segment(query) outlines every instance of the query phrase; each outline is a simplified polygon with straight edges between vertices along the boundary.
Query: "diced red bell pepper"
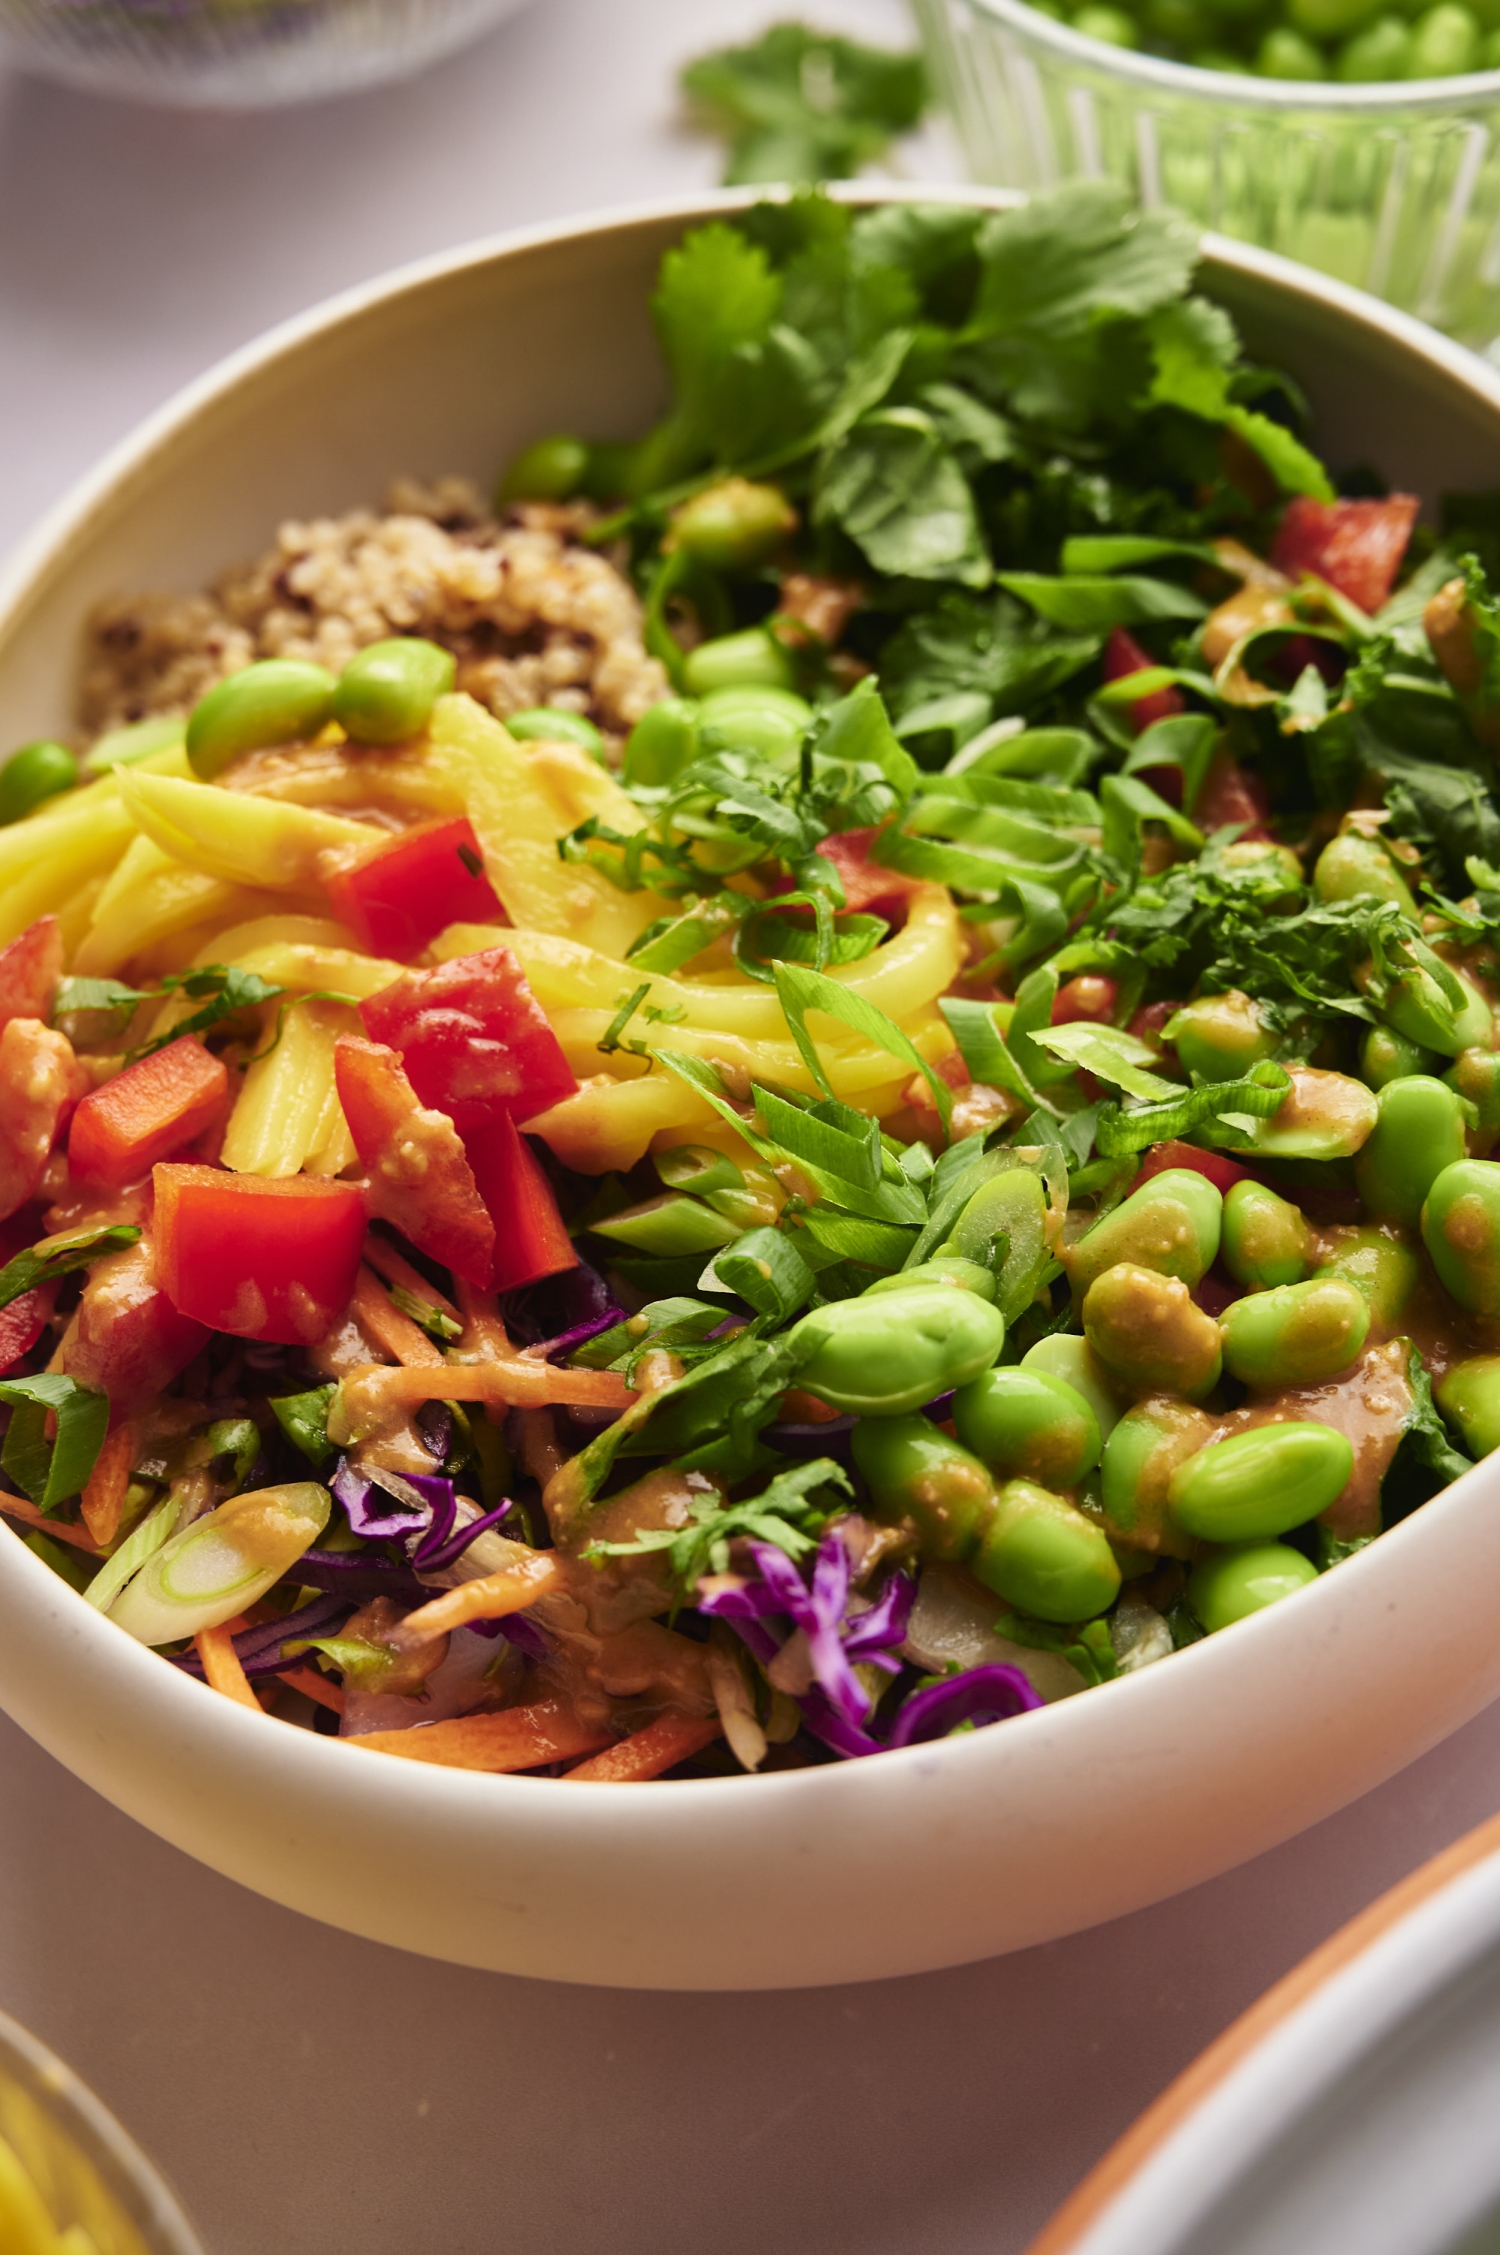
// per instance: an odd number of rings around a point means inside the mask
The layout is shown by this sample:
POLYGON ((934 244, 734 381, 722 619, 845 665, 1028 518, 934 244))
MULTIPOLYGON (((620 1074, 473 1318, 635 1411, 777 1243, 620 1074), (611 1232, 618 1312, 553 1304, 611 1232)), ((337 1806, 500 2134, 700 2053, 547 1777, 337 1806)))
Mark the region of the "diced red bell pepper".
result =
POLYGON ((368 951, 401 958, 416 955, 440 931, 453 922, 496 923, 509 921, 484 871, 478 840, 467 817, 457 816, 422 824, 389 839, 360 861, 327 877, 324 886, 337 914, 368 951))
POLYGON ((1369 614, 1378 611, 1389 598, 1421 503, 1414 495, 1394 494, 1382 499, 1354 499, 1325 504, 1304 496, 1293 497, 1284 510, 1271 551, 1272 564, 1294 580, 1307 572, 1320 577, 1369 614))
POLYGON ((156 1266, 162 1286, 179 1312, 213 1328, 239 1337, 309 1346, 324 1336, 345 1311, 356 1282, 367 1218, 361 1187, 302 1175, 271 1180, 192 1164, 160 1164, 154 1169, 156 1266))
POLYGON ((186 1148, 217 1121, 228 1102, 229 1086, 227 1067, 190 1036, 184 1036, 125 1069, 82 1099, 74 1116, 69 1141, 69 1166, 78 1176, 116 1187, 143 1177, 155 1163, 186 1148))
POLYGON ((51 1317, 60 1286, 60 1279, 34 1287, 0 1310, 0 1375, 8 1373, 37 1342, 51 1317))
POLYGON ((921 881, 871 860, 870 850, 881 831, 875 826, 826 836, 817 847, 817 852, 835 866, 844 889, 847 910, 866 914, 881 904, 895 906, 917 889, 921 881))
POLYGON ((526 1121, 576 1092, 579 1084, 513 953, 502 946, 407 974, 360 1004, 360 1015, 369 1038, 400 1052, 406 1073, 421 1103, 448 1113, 462 1132, 501 1111, 526 1121))
POLYGON ((489 1286, 494 1266, 495 1232, 455 1126, 445 1114, 421 1107, 399 1057, 391 1048, 341 1036, 334 1049, 338 1097, 367 1178, 367 1210, 392 1222, 414 1246, 481 1289, 489 1286))
POLYGON ((497 1111, 489 1121, 466 1132, 464 1142, 474 1177, 495 1226, 493 1288, 507 1291, 576 1266, 579 1258, 565 1227, 545 1173, 511 1116, 497 1111))
POLYGON ((127 1415, 150 1405, 208 1341, 208 1327, 177 1308, 157 1278, 152 1243, 146 1236, 134 1245, 91 1266, 80 1302, 59 1351, 63 1373, 107 1393, 115 1411, 127 1415))
POLYGON ((1267 826, 1270 810, 1269 794, 1261 777, 1221 750, 1214 753, 1193 810, 1193 820, 1206 834, 1228 825, 1241 825, 1244 842, 1269 841, 1274 835, 1267 826))
POLYGON ((1219 1153, 1202 1149, 1179 1140, 1171 1140, 1150 1147, 1135 1178, 1134 1187, 1138 1187, 1157 1174, 1174 1169, 1187 1169, 1201 1174, 1223 1193, 1227 1193, 1237 1181, 1257 1179, 1251 1171, 1219 1153))
POLYGON ((1118 1000, 1115 980, 1096 973, 1083 973, 1064 983, 1055 997, 1051 1014, 1051 1023, 1056 1026, 1077 1022, 1110 1023, 1118 1000))
POLYGON ((31 1018, 12 1018, 0 1031, 0 1218, 8 1218, 26 1204, 38 1190, 51 1153, 86 1083, 67 1037, 31 1018))
POLYGON ((9 944, 0 949, 0 1027, 14 1018, 32 1018, 44 1022, 50 1019, 56 990, 64 968, 63 938, 57 919, 49 914, 37 920, 9 944))
MULTIPOLYGON (((1113 682, 1155 667, 1157 662, 1124 628, 1116 627, 1109 632, 1103 659, 1103 671, 1105 682, 1113 682)), ((1139 699, 1129 706, 1130 724, 1136 735, 1158 721, 1181 714, 1185 709, 1184 699, 1174 686, 1169 685, 1139 699)))

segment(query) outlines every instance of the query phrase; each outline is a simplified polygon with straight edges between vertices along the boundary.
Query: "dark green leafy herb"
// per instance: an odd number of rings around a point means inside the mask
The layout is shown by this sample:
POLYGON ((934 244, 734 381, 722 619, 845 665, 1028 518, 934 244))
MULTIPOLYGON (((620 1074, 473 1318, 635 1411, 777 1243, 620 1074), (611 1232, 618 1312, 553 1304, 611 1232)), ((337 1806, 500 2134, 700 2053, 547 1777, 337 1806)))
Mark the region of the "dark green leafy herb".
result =
POLYGON ((928 96, 920 57, 879 50, 789 22, 775 25, 754 44, 709 53, 683 69, 682 85, 709 126, 727 139, 730 154, 724 177, 727 185, 765 181, 813 181, 849 177, 882 154, 889 141, 918 124, 928 96))
POLYGON ((46 1239, 16 1255, 0 1272, 0 1309, 34 1288, 138 1241, 142 1233, 138 1226, 119 1224, 107 1224, 46 1239))
POLYGON ((680 1595, 690 1596, 702 1574, 728 1571, 730 1542, 741 1536, 774 1545, 796 1560, 811 1554, 833 1514, 843 1507, 838 1498, 853 1496, 852 1484, 841 1466, 833 1460, 820 1457, 778 1473, 758 1497, 725 1506, 708 1497, 688 1502, 693 1524, 676 1534, 669 1530, 649 1530, 629 1542, 595 1542, 584 1554, 592 1559, 666 1552, 671 1577, 680 1595))

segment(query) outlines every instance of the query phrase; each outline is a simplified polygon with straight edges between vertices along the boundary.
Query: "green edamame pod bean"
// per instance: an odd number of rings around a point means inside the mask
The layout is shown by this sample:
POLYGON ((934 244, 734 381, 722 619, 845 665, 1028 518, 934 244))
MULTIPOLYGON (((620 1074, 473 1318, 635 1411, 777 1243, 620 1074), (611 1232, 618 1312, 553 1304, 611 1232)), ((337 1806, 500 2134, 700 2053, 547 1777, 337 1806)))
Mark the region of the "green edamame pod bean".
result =
POLYGON ((699 710, 700 753, 704 755, 723 750, 757 753, 768 759, 789 759, 796 751, 813 717, 812 708, 792 691, 780 688, 750 686, 717 690, 703 698, 699 710))
POLYGON ((510 463, 498 488, 497 503, 500 508, 513 501, 530 499, 559 501, 568 499, 581 489, 589 469, 590 449, 584 441, 567 434, 552 434, 533 442, 510 463))
POLYGON ((1441 1060, 1436 1053, 1425 1050, 1387 1026, 1373 1026, 1366 1034, 1361 1047, 1360 1070, 1365 1082, 1377 1092, 1396 1079, 1429 1073, 1441 1060))
POLYGON ((1470 1156, 1481 1158, 1488 1156, 1500 1134, 1500 1053, 1481 1048, 1473 1048, 1462 1051, 1443 1078, 1456 1093, 1475 1107, 1477 1121, 1470 1134, 1470 1156))
POLYGON ((1324 1258, 1315 1274, 1319 1277, 1334 1276, 1344 1278, 1361 1292, 1370 1308, 1372 1332, 1387 1337, 1400 1328, 1421 1277, 1415 1250, 1390 1229, 1350 1226, 1333 1229, 1324 1234, 1324 1258))
POLYGON ((1073 28, 1082 35, 1117 47, 1134 48, 1140 44, 1139 26, 1123 9, 1108 4, 1108 0, 1091 0, 1091 4, 1078 9, 1073 19, 1073 28))
POLYGON ((1011 1605, 1044 1621, 1076 1621, 1094 1617, 1111 1605, 1121 1586, 1120 1568, 1101 1529, 1065 1499, 1028 1480, 1013 1479, 1002 1488, 994 1515, 971 1568, 977 1578, 1011 1605))
POLYGON ((1500 1163, 1466 1159, 1445 1169, 1433 1182, 1421 1214, 1421 1234, 1442 1283, 1461 1306, 1478 1315, 1500 1315, 1500 1163))
POLYGON ((751 628, 701 643, 687 655, 683 665, 683 683, 691 695, 702 697, 726 688, 753 685, 792 689, 794 685, 793 665, 787 653, 768 631, 762 628, 751 628))
MULTIPOLYGON (((1344 830, 1322 850, 1313 873, 1313 889, 1319 902, 1336 903, 1361 897, 1395 902, 1409 916, 1416 917, 1416 906, 1408 884, 1390 854, 1378 840, 1354 830, 1344 830)), ((1328 0, 1303 0, 1303 5, 1326 5, 1328 0)), ((1360 0, 1360 13, 1365 12, 1364 0, 1360 0)))
POLYGON ((1388 1083, 1378 1094, 1379 1114, 1376 1127, 1355 1160, 1355 1182, 1369 1217, 1415 1226, 1430 1187, 1444 1168, 1466 1157, 1465 1125, 1459 1097, 1445 1082, 1425 1075, 1411 1075, 1388 1083))
POLYGON ((767 561, 798 526, 798 515, 778 487, 731 476, 698 493, 673 511, 668 545, 681 548, 712 569, 727 572, 749 570, 767 561))
POLYGON ((1481 991, 1462 971, 1453 971, 1463 994, 1455 1004, 1426 969, 1416 964, 1392 984, 1380 1013, 1388 1024, 1412 1042, 1445 1056, 1455 1057, 1468 1047, 1490 1048, 1493 1038, 1493 1014, 1481 991))
POLYGON ((1379 1115, 1375 1095, 1363 1082, 1342 1074, 1303 1067, 1289 1068, 1290 1089, 1274 1113, 1256 1122, 1254 1141, 1258 1151, 1267 1156, 1330 1159, 1354 1156, 1372 1131, 1379 1115))
POLYGON ((1346 37, 1370 18, 1379 0, 1287 0, 1287 15, 1294 27, 1312 40, 1337 40, 1346 37))
POLYGON ((1106 1441, 1122 1415, 1122 1404, 1087 1341, 1076 1333, 1053 1333, 1036 1342, 1022 1358, 1019 1368, 1055 1377, 1081 1395, 1088 1404, 1098 1424, 1102 1441, 1106 1441))
POLYGON ((698 704, 692 700, 672 697, 661 700, 644 714, 627 739, 623 763, 623 777, 626 784, 657 788, 672 783, 679 772, 698 756, 698 704))
POLYGON ((1338 55, 1336 76, 1344 83, 1370 83, 1405 77, 1410 54, 1411 40, 1409 27, 1396 15, 1387 14, 1379 17, 1366 29, 1350 39, 1338 55))
POLYGON ((1220 1327, 1194 1303, 1185 1282, 1124 1261, 1103 1272, 1088 1289, 1082 1310, 1085 1338, 1107 1370, 1137 1392, 1173 1391, 1190 1399, 1208 1393, 1221 1375, 1220 1327))
POLYGON ((78 763, 70 749, 55 740, 39 740, 16 749, 0 771, 0 825, 7 825, 25 817, 48 799, 74 787, 79 779, 78 763))
POLYGON ((1477 1459, 1500 1447, 1500 1356, 1489 1355, 1470 1358, 1453 1365, 1433 1392, 1436 1404, 1448 1422, 1456 1428, 1467 1451, 1477 1459))
POLYGON ((1265 1424, 1235 1433, 1202 1449, 1178 1465, 1168 1486, 1168 1507, 1179 1526, 1189 1534, 1214 1542, 1256 1541, 1280 1535, 1317 1517, 1336 1500, 1353 1472, 1353 1448, 1345 1434, 1323 1423, 1297 1421, 1265 1424))
POLYGON ((1446 0, 1420 17, 1413 26, 1411 47, 1405 71, 1408 78, 1434 78, 1465 74, 1478 67, 1481 34, 1478 21, 1468 8, 1455 4, 1455 0, 1446 0))
POLYGON ((333 717, 354 743, 388 747, 417 735, 427 724, 438 698, 452 690, 457 670, 453 653, 420 637, 393 637, 366 646, 343 668, 333 697, 333 717))
POLYGON ((1249 1295, 1226 1308, 1221 1323, 1225 1366, 1243 1383, 1261 1389, 1319 1382, 1348 1367, 1362 1349, 1370 1326, 1370 1308, 1354 1284, 1338 1276, 1326 1276, 1249 1295))
POLYGON ((1267 32, 1257 54, 1255 67, 1259 74, 1275 79, 1303 82, 1319 81, 1327 77, 1327 67, 1318 48, 1289 26, 1278 26, 1267 32))
POLYGON ((851 1437, 854 1462, 869 1486, 875 1516, 887 1525, 909 1520, 916 1528, 924 1555, 941 1561, 968 1559, 993 1519, 997 1505, 997 1486, 988 1469, 970 1452, 923 1415, 862 1418, 851 1437))
POLYGON ((867 1288, 863 1296, 869 1298, 930 1286, 947 1286, 969 1291, 992 1303, 996 1296, 995 1278, 989 1269, 981 1264, 955 1255, 944 1255, 936 1257, 913 1268, 882 1278, 867 1288))
POLYGON ((999 1311, 973 1293, 935 1286, 890 1296, 865 1296, 828 1305, 802 1318, 789 1335, 800 1359, 795 1383, 842 1411, 875 1417, 904 1416, 951 1389, 967 1383, 994 1362, 1003 1344, 1006 1326, 999 1311))
POLYGON ((1110 1537, 1154 1554, 1184 1557, 1192 1554, 1193 1544, 1171 1517, 1167 1502, 1171 1479, 1179 1464, 1205 1447, 1215 1429, 1210 1418, 1202 1411, 1172 1397, 1159 1397, 1139 1404, 1122 1417, 1106 1440, 1101 1466, 1101 1505, 1110 1537))
POLYGON ((1224 1199, 1208 1178, 1190 1169, 1168 1169, 1155 1176, 1060 1255, 1076 1296, 1083 1293, 1107 1269, 1123 1261, 1181 1279, 1190 1287, 1198 1284, 1218 1254, 1224 1199))
POLYGON ((1041 1371, 1012 1367, 991 1369, 955 1393, 952 1414, 959 1440, 995 1472, 1032 1479, 1051 1489, 1074 1488, 1099 1462, 1102 1444, 1097 1421, 1086 1399, 1063 1381, 1041 1371))
POLYGON ((336 684, 334 676, 321 666, 298 660, 272 659, 257 662, 219 681, 196 705, 186 725, 186 749, 190 765, 198 776, 211 779, 240 754, 315 737, 331 717, 336 684))
POLYGON ((958 1218, 946 1249, 991 1268, 996 1276, 996 1301, 1007 1322, 1014 1323, 1031 1303, 1048 1256, 1046 1233, 1049 1210, 1046 1193, 1039 1176, 1021 1164, 992 1177, 975 1192, 958 1218))
POLYGON ((1297 1284, 1308 1274, 1314 1236, 1299 1208, 1254 1180, 1242 1180, 1234 1184, 1225 1197, 1221 1257, 1233 1280, 1252 1290, 1297 1284))
POLYGON ((1258 1005, 1240 990, 1230 990, 1224 993, 1199 997, 1181 1007, 1163 1029, 1164 1038, 1175 1044, 1180 1062, 1190 1073, 1212 1082, 1241 1078, 1257 1062, 1273 1055, 1278 1042, 1275 1032, 1264 1022, 1258 1005))
POLYGON ((538 707, 508 715, 503 724, 512 737, 522 741, 543 741, 571 744, 603 763, 605 757, 604 739, 599 729, 583 715, 548 707, 538 707))
POLYGON ((1220 1550, 1198 1561, 1189 1577, 1186 1593, 1189 1609, 1205 1630, 1213 1634, 1295 1592, 1317 1578, 1317 1569, 1302 1553, 1283 1543, 1250 1543, 1220 1550))

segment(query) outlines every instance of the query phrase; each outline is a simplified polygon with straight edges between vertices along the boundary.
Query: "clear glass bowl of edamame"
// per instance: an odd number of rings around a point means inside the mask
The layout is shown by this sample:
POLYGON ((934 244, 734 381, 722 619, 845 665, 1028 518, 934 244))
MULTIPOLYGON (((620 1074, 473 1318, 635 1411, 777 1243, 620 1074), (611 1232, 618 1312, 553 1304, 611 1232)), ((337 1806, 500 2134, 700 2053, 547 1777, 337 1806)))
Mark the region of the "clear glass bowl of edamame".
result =
POLYGON ((467 43, 523 0, 0 0, 0 55, 26 69, 97 92, 176 105, 251 109, 318 99, 411 74, 467 43))
POLYGON ((1083 0, 1061 21, 1022 0, 914 0, 935 80, 975 178, 1032 190, 1075 176, 1123 179, 1147 206, 1170 204, 1219 232, 1293 257, 1403 307, 1493 357, 1500 352, 1500 69, 1478 67, 1500 59, 1500 16, 1490 0, 1434 8, 1420 0, 1123 0, 1104 8, 1083 0), (1257 75, 1256 64, 1311 69, 1315 61, 1328 77, 1257 75), (1132 49, 1088 34, 1090 25, 1117 38, 1133 31, 1142 44, 1132 49), (1335 75, 1354 66, 1372 72, 1362 82, 1335 75), (1383 76, 1397 66, 1430 75, 1383 76))

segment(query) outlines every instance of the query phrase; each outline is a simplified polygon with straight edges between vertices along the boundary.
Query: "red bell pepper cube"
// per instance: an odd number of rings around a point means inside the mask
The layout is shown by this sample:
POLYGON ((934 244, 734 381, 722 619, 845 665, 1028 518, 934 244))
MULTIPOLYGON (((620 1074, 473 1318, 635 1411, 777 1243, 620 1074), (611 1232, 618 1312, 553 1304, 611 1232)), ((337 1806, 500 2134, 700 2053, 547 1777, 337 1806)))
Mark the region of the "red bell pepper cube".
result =
POLYGON ((512 951, 498 947, 405 975, 360 1004, 360 1014, 368 1037, 400 1052, 407 1075, 421 1103, 447 1113, 461 1131, 482 1124, 498 1110, 526 1121, 576 1092, 578 1082, 512 951))
POLYGON ((126 1416, 150 1406, 205 1345, 210 1334, 207 1325, 178 1310, 157 1277, 153 1245, 149 1236, 91 1266, 80 1303, 58 1352, 63 1373, 106 1393, 115 1411, 126 1416))
POLYGON ((1237 1164, 1223 1154, 1198 1148, 1179 1140, 1172 1140, 1152 1146, 1147 1152, 1132 1187, 1137 1189, 1156 1174, 1175 1169, 1184 1169, 1200 1173, 1225 1195, 1238 1181, 1258 1179, 1251 1170, 1237 1164))
POLYGON ((60 1286, 60 1279, 36 1287, 21 1295, 0 1311, 0 1376, 10 1372, 37 1342, 51 1317, 60 1286))
POLYGON ((495 1232, 456 1129, 446 1114, 422 1107, 394 1049, 342 1036, 335 1046, 335 1069, 340 1104, 368 1180, 366 1202, 369 1212, 389 1220, 415 1247, 479 1288, 489 1287, 494 1265, 495 1232))
POLYGON ((125 1069, 82 1099, 74 1115, 68 1145, 70 1169, 78 1176, 115 1187, 140 1179, 159 1161, 186 1148, 217 1121, 228 1103, 229 1081, 226 1066, 189 1035, 182 1037, 125 1069))
POLYGON ((453 922, 502 923, 509 920, 484 871, 478 840, 467 817, 459 816, 424 823, 391 838, 361 860, 326 877, 325 888, 337 914, 367 950, 380 955, 404 958, 417 955, 438 932, 453 922))
POLYGON ((846 908, 852 912, 871 912, 880 903, 892 908, 917 889, 922 881, 870 860, 871 848, 881 832, 872 826, 827 836, 818 844, 817 852, 833 864, 843 884, 846 908))
POLYGON ((64 968, 63 940, 57 919, 49 914, 36 921, 0 951, 0 1027, 13 1018, 34 1018, 45 1023, 51 1016, 56 989, 64 968))
POLYGON ((1214 753, 1191 815, 1194 821, 1206 834, 1228 825, 1242 825, 1242 842, 1269 841, 1274 835, 1268 825, 1270 798, 1262 778, 1221 750, 1214 753))
POLYGON ((479 1189, 495 1226, 493 1287, 504 1292, 576 1266, 579 1258, 565 1227, 545 1173, 511 1116, 497 1111, 488 1122, 465 1132, 465 1148, 479 1189))
MULTIPOLYGON (((1106 682, 1114 682, 1155 667, 1157 662, 1124 628, 1116 627, 1109 632, 1103 659, 1103 674, 1106 682)), ((1186 709, 1183 697, 1174 686, 1169 685, 1137 700, 1128 707, 1131 727, 1137 735, 1157 721, 1181 714, 1186 709)))
POLYGON ((154 1169, 156 1268, 162 1286, 179 1312, 220 1331, 255 1340, 311 1345, 324 1336, 345 1312, 356 1282, 366 1224, 364 1197, 360 1186, 306 1176, 268 1179, 190 1164, 160 1164, 154 1169))
POLYGON ((1378 611, 1389 598, 1421 503, 1414 495, 1394 494, 1382 499, 1341 500, 1327 505, 1303 496, 1293 497, 1284 510, 1270 554, 1273 565, 1295 581, 1307 572, 1320 577, 1369 614, 1378 611))
POLYGON ((1057 1026, 1078 1022, 1111 1023, 1117 1000, 1117 985, 1113 979, 1098 973, 1084 973, 1060 985, 1051 1010, 1051 1023, 1057 1026))

